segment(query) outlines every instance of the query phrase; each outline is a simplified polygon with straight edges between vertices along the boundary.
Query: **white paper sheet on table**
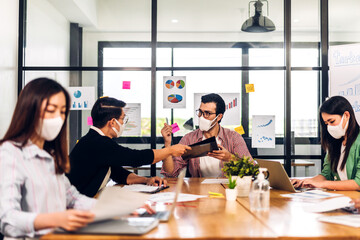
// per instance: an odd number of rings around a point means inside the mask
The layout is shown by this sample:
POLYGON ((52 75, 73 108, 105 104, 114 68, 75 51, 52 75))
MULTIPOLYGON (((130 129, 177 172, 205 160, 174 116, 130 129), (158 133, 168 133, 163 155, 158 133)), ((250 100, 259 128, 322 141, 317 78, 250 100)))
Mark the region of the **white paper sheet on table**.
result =
POLYGON ((125 185, 121 188, 131 191, 140 192, 151 192, 155 191, 160 187, 156 186, 152 186, 141 184, 132 184, 130 185, 125 185))
MULTIPOLYGON (((171 203, 174 201, 175 193, 176 192, 163 192, 165 193, 161 193, 153 194, 149 200, 150 201, 160 203, 158 202, 167 203, 171 203)), ((180 193, 178 197, 177 202, 181 202, 194 201, 200 198, 203 198, 208 196, 206 195, 202 195, 188 194, 180 193)))
POLYGON ((201 184, 227 184, 229 183, 228 179, 206 179, 202 181, 201 184))
POLYGON ((331 193, 320 190, 309 190, 311 191, 307 191, 298 193, 285 194, 281 194, 281 196, 290 198, 299 199, 309 200, 310 198, 311 200, 318 199, 322 199, 326 198, 344 196, 341 194, 331 193))
POLYGON ((317 213, 324 212, 332 211, 334 210, 352 206, 353 204, 349 203, 353 200, 351 198, 347 197, 336 197, 312 204, 306 205, 303 209, 308 212, 313 212, 317 213))
POLYGON ((317 219, 320 221, 331 223, 340 224, 349 226, 354 227, 360 227, 360 215, 344 215, 340 216, 333 216, 321 217, 317 219))

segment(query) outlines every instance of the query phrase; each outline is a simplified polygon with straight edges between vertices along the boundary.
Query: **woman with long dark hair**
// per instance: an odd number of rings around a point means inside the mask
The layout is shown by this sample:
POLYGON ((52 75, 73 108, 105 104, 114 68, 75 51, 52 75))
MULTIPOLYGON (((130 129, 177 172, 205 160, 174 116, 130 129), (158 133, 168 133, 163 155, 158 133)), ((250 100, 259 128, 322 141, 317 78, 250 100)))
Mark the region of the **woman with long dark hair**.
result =
POLYGON ((68 172, 70 167, 68 158, 67 139, 67 119, 70 107, 70 97, 66 90, 57 82, 46 78, 39 78, 28 83, 22 91, 17 102, 10 125, 4 137, 0 142, 0 232, 8 237, 32 237, 47 233, 51 228, 60 227, 69 230, 74 230, 92 221, 94 217, 93 213, 84 210, 90 209, 93 205, 95 200, 82 195, 70 184, 64 173, 68 172))
POLYGON ((309 179, 301 180, 296 179, 292 181, 295 187, 316 187, 335 190, 360 190, 360 143, 359 126, 356 120, 353 108, 349 102, 342 96, 333 96, 324 102, 320 108, 319 115, 321 126, 321 146, 327 152, 325 159, 323 169, 321 174, 309 179))

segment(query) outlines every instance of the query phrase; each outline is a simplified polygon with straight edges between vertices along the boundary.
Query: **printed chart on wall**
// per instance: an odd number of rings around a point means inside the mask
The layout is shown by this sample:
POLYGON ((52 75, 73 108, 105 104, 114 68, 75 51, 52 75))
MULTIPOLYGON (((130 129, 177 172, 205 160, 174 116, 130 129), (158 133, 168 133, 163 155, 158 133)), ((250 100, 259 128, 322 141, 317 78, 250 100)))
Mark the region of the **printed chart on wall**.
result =
MULTIPOLYGON (((240 123, 240 109, 239 104, 240 94, 238 93, 216 93, 218 94, 222 97, 225 103, 225 111, 222 121, 221 119, 221 124, 222 126, 227 125, 239 125, 240 123)), ((197 109, 199 109, 201 102, 201 96, 208 94, 209 93, 194 93, 194 114, 197 109)), ((194 118, 194 124, 198 126, 198 118, 196 115, 194 118)))
POLYGON ((275 115, 253 115, 252 118, 252 148, 275 148, 275 115))
POLYGON ((129 120, 125 127, 124 131, 122 135, 125 136, 140 136, 141 134, 141 103, 127 103, 124 109, 125 114, 129 117, 129 120))
POLYGON ((163 79, 163 108, 186 108, 186 77, 184 76, 164 76, 163 79))
POLYGON ((330 50, 329 58, 330 76, 330 96, 340 95, 345 97, 351 104, 354 110, 358 124, 360 121, 360 44, 351 44, 347 45, 330 46, 330 50))
POLYGON ((69 110, 91 110, 95 101, 95 88, 93 87, 68 87, 68 89, 71 99, 71 109, 69 110))

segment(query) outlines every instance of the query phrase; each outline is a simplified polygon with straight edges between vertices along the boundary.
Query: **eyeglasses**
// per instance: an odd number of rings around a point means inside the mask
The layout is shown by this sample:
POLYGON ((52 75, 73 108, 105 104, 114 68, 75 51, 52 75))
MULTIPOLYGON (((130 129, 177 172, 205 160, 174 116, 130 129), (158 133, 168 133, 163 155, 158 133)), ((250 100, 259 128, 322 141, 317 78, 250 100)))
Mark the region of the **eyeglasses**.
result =
POLYGON ((217 113, 213 113, 206 111, 202 111, 201 109, 197 109, 196 112, 197 116, 200 117, 201 117, 202 114, 205 118, 208 118, 210 115, 215 114, 217 113))
POLYGON ((129 120, 128 114, 127 116, 126 114, 123 118, 119 118, 123 121, 123 124, 127 124, 129 120))

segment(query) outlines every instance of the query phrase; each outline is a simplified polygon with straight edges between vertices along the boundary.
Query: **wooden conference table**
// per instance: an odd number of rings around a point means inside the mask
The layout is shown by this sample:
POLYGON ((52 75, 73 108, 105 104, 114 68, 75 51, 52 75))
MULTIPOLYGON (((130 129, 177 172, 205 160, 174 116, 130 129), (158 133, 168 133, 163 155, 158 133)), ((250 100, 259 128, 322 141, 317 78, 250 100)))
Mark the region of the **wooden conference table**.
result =
MULTIPOLYGON (((167 223, 160 223, 158 227, 143 236, 95 235, 48 234, 40 238, 45 240, 76 239, 80 240, 85 239, 201 239, 360 239, 360 229, 334 224, 325 223, 317 221, 317 217, 322 216, 349 214, 340 210, 327 213, 320 214, 304 212, 302 208, 302 203, 298 201, 292 201, 282 197, 279 195, 288 192, 277 190, 271 190, 270 197, 270 209, 269 213, 255 214, 249 211, 249 198, 239 198, 235 201, 227 201, 223 198, 202 198, 193 202, 178 203, 173 216, 167 223)), ((203 195, 208 195, 208 191, 223 193, 225 196, 225 187, 220 184, 201 184, 203 178, 189 178, 184 181, 182 192, 187 193, 203 195)), ((355 191, 341 192, 336 193, 342 193, 353 198, 360 198, 360 193, 355 191)), ((168 179, 171 186, 167 191, 173 191, 177 179, 168 179)))

